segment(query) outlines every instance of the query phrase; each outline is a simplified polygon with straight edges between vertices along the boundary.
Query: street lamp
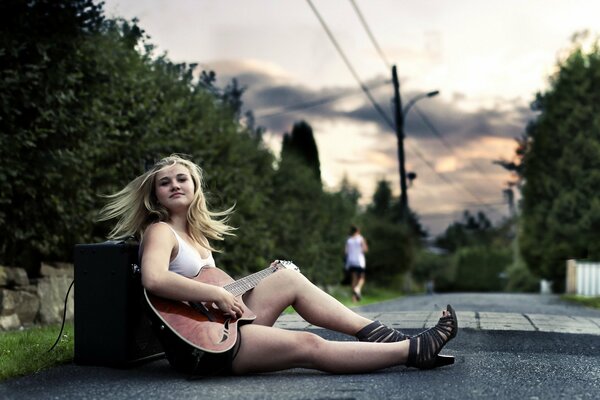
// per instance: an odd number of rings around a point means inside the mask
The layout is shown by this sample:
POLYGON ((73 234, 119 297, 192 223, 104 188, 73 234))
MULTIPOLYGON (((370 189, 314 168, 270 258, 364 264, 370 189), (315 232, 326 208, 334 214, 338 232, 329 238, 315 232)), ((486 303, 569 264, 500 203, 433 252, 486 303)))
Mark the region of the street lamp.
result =
POLYGON ((422 94, 415 97, 408 102, 404 108, 402 106, 402 102, 399 87, 399 82, 396 71, 396 66, 392 66, 392 75, 395 92, 395 109, 396 131, 398 146, 398 152, 400 179, 400 186, 401 192, 400 196, 401 216, 403 221, 406 222, 408 215, 408 203, 405 164, 404 147, 403 141, 405 136, 404 131, 404 126, 405 116, 413 105, 418 101, 425 98, 429 98, 438 95, 439 91, 437 90, 422 94))
POLYGON ((425 98, 433 97, 439 94, 439 90, 434 90, 436 91, 433 91, 415 96, 414 98, 409 101, 403 109, 403 116, 405 117, 412 106, 418 101, 425 98))

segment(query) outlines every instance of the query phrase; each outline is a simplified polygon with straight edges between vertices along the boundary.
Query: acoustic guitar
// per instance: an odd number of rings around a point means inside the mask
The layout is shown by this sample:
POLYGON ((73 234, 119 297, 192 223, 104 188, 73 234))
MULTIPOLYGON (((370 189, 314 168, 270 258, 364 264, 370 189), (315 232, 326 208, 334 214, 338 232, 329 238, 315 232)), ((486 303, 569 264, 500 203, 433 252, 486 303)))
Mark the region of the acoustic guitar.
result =
MULTIPOLYGON (((242 316, 235 318, 211 306, 211 303, 174 301, 154 295, 144 289, 144 296, 151 310, 158 319, 159 329, 168 329, 181 340, 191 346, 202 351, 213 353, 222 353, 232 348, 237 341, 237 324, 247 323, 255 319, 256 315, 242 302, 244 311, 242 316)), ((278 260, 265 269, 236 281, 223 271, 215 267, 203 267, 198 275, 192 279, 205 283, 223 287, 241 300, 242 295, 253 288, 263 279, 281 269, 287 269, 300 270, 292 261, 278 260)))

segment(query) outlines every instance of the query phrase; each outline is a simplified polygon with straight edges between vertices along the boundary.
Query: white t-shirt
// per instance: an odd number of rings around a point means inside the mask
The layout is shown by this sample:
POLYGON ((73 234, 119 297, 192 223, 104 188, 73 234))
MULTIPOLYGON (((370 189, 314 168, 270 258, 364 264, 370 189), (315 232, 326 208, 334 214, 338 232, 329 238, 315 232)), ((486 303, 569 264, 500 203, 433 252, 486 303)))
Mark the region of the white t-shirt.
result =
POLYGON ((346 268, 353 267, 358 267, 365 268, 366 264, 365 257, 363 251, 363 246, 364 240, 361 235, 356 235, 348 238, 346 244, 346 268))

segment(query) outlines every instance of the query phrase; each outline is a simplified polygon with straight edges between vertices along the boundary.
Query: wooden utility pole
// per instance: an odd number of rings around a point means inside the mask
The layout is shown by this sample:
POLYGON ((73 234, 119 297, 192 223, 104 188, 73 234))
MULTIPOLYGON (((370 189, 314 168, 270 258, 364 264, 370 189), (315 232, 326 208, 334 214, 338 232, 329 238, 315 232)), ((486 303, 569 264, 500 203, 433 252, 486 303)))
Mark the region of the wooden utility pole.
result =
POLYGON ((397 149, 399 165, 400 181, 400 196, 401 216, 403 221, 407 221, 408 213, 408 202, 406 178, 404 147, 404 117, 402 109, 402 102, 400 92, 400 87, 395 64, 392 68, 392 77, 394 88, 394 108, 397 142, 397 149))
POLYGON ((515 204, 513 187, 510 183, 508 188, 503 190, 504 197, 506 198, 508 204, 510 217, 512 220, 511 228, 512 244, 512 252, 513 264, 516 265, 519 259, 518 236, 518 227, 517 225, 518 221, 515 204))

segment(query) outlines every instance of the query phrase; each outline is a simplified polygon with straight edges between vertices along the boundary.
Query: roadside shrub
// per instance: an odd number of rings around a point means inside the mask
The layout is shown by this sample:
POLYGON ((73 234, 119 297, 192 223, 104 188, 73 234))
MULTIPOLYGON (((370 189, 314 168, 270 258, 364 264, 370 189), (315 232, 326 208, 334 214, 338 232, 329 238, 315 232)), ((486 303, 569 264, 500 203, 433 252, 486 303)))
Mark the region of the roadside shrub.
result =
POLYGON ((504 290, 503 273, 512 260, 512 256, 509 249, 503 249, 484 247, 467 247, 458 250, 453 256, 453 262, 456 273, 454 281, 451 288, 456 291, 480 291, 485 292, 504 290))
POLYGON ((532 274, 525 264, 521 261, 510 265, 507 269, 507 278, 506 291, 515 292, 537 292, 539 289, 539 278, 532 274))

